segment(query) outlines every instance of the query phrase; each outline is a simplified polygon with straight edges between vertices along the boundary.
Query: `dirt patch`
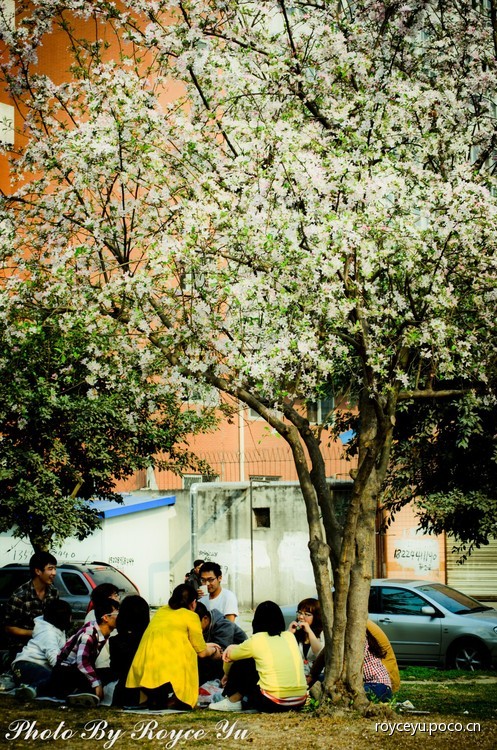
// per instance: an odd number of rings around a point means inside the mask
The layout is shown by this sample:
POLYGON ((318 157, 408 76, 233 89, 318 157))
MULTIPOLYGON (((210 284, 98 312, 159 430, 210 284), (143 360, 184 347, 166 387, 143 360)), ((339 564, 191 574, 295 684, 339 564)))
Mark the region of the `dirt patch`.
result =
POLYGON ((60 707, 40 708, 38 704, 18 704, 10 697, 3 697, 1 701, 0 744, 18 750, 28 747, 38 750, 48 745, 55 750, 96 750, 153 750, 151 748, 205 750, 224 748, 243 750, 296 750, 296 746, 321 750, 370 750, 374 747, 395 750, 416 746, 424 748, 427 741, 431 750, 453 750, 455 742, 464 744, 464 749, 495 750, 497 743, 497 719, 482 720, 478 726, 462 717, 438 714, 422 715, 399 714, 392 719, 372 718, 357 718, 346 713, 339 716, 317 716, 313 714, 253 715, 217 713, 205 710, 182 714, 157 715, 133 714, 103 708, 87 711, 60 707))

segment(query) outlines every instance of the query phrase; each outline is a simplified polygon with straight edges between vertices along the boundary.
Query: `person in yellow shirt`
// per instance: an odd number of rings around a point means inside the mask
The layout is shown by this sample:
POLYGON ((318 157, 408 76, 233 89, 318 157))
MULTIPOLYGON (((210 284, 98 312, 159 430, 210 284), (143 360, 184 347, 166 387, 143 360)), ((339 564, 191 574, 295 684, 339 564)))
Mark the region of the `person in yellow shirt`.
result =
POLYGON ((253 635, 242 644, 228 646, 223 654, 223 658, 227 680, 224 692, 224 700, 210 704, 208 709, 220 711, 240 711, 244 709, 243 698, 247 708, 254 708, 263 712, 278 712, 301 709, 305 704, 307 696, 307 687, 302 658, 294 635, 286 630, 283 615, 278 605, 271 601, 265 601, 258 605, 252 623, 253 635))
POLYGON ((147 695, 147 706, 152 709, 173 708, 188 710, 196 705, 198 697, 198 675, 197 656, 201 658, 212 656, 221 648, 215 644, 205 644, 199 618, 195 613, 197 594, 194 588, 187 584, 181 584, 173 590, 167 606, 161 607, 152 619, 144 633, 130 668, 126 682, 126 688, 140 688, 147 695))

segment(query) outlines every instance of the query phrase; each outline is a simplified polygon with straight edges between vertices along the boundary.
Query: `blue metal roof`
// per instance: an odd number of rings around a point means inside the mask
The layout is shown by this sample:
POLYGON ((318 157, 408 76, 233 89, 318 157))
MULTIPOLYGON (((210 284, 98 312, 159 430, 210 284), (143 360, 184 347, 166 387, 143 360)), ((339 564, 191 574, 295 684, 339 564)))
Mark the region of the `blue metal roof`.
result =
POLYGON ((92 507, 98 510, 101 517, 105 518, 109 518, 131 514, 147 510, 152 510, 157 508, 171 506, 175 504, 176 500, 175 496, 148 496, 143 493, 136 494, 130 493, 122 493, 123 503, 119 504, 108 500, 98 500, 92 501, 92 507))

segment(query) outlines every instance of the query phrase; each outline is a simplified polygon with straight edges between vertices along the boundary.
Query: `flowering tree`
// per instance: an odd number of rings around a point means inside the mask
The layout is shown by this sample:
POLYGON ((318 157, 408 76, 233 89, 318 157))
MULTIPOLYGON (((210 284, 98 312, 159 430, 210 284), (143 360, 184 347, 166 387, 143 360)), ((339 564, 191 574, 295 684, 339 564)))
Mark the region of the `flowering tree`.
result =
POLYGON ((304 498, 310 534, 309 550, 323 612, 327 664, 325 690, 337 701, 345 693, 364 706, 361 665, 374 544, 377 499, 387 471, 399 404, 404 400, 457 398, 471 389, 484 388, 495 337, 496 202, 491 158, 497 137, 495 114, 495 15, 464 1, 414 0, 408 4, 367 0, 344 2, 185 0, 123 0, 124 14, 107 2, 38 0, 15 31, 5 31, 4 78, 23 115, 25 143, 12 165, 19 184, 4 200, 3 250, 20 295, 28 277, 39 288, 39 304, 50 306, 51 294, 78 318, 83 304, 87 321, 109 316, 138 343, 137 351, 172 390, 181 395, 194 381, 238 399, 256 411, 290 445, 304 498), (323 433, 302 415, 301 403, 331 389, 338 397, 347 390, 357 402, 354 487, 344 526, 339 523, 327 482, 320 446, 323 433), (38 63, 55 29, 66 34, 74 65, 63 83, 44 74, 38 63))

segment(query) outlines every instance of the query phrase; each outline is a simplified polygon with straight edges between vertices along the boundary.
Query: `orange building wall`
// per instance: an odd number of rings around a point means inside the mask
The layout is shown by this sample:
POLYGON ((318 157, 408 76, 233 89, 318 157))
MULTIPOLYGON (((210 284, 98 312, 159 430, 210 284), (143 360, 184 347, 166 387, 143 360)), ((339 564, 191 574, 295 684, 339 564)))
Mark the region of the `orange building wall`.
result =
MULTIPOLYGON (((247 481, 251 478, 260 477, 269 477, 278 480, 297 481, 297 476, 290 448, 283 439, 262 420, 251 417, 247 408, 243 407, 230 420, 224 419, 216 431, 192 437, 189 446, 196 456, 204 460, 210 465, 216 481, 227 482, 247 481)), ((347 480, 350 476, 350 469, 356 465, 343 459, 343 447, 340 441, 330 443, 325 433, 322 442, 322 447, 325 460, 327 477, 347 480)), ((183 486, 183 478, 170 471, 154 471, 157 488, 162 491, 178 489, 183 486)), ((132 478, 117 485, 118 491, 133 491, 146 486, 147 478, 145 472, 140 472, 132 478)), ((193 470, 184 474, 198 474, 193 470)))
MULTIPOLYGON (((218 430, 208 434, 192 437, 189 445, 198 457, 208 462, 218 481, 244 481, 256 476, 267 476, 287 480, 296 480, 297 476, 289 447, 263 420, 251 418, 248 409, 243 409, 229 421, 225 419, 218 430)), ((46 73, 57 82, 70 79, 69 70, 72 60, 67 50, 67 35, 55 29, 38 51, 38 69, 40 73, 46 73)), ((327 446, 326 434, 322 442, 328 477, 348 478, 351 465, 341 458, 341 443, 327 446)), ((156 471, 154 479, 159 490, 182 488, 182 478, 170 471, 156 471)), ((150 481, 145 472, 138 472, 133 477, 117 484, 118 491, 132 491, 145 487, 150 481)), ((76 30, 76 35, 90 39, 96 34, 92 21, 86 22, 80 19, 72 19, 76 30)), ((99 26, 97 36, 106 36, 109 46, 105 56, 110 59, 119 52, 111 29, 99 26)), ((8 160, 6 155, 0 155, 0 185, 7 193, 9 189, 8 160)), ((173 100, 183 93, 180 84, 172 82, 164 92, 164 100, 173 100)), ((22 114, 15 112, 15 126, 22 130, 22 114)), ((9 103, 6 94, 0 91, 0 102, 9 103)), ((20 145, 22 136, 16 133, 16 145, 20 145)))
POLYGON ((391 578, 399 578, 404 579, 411 578, 435 580, 442 583, 446 583, 445 570, 445 543, 444 536, 427 535, 418 530, 419 522, 411 507, 407 506, 396 515, 395 520, 388 529, 388 534, 384 537, 385 553, 385 573, 380 573, 391 578))

